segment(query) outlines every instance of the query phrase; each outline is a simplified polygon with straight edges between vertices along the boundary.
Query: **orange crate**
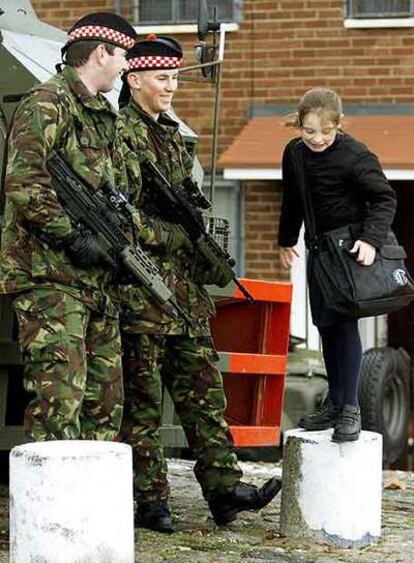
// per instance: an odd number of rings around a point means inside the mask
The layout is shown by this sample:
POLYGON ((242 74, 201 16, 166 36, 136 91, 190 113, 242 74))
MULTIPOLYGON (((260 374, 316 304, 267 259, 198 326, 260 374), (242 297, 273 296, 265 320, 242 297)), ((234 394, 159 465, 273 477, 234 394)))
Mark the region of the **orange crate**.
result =
POLYGON ((224 384, 228 404, 226 415, 236 446, 259 446, 279 444, 289 337, 289 328, 292 288, 290 283, 243 279, 242 282, 255 299, 254 303, 250 304, 237 288, 232 295, 229 287, 215 295, 217 311, 217 315, 211 323, 214 342, 220 356, 219 366, 223 374, 224 384))

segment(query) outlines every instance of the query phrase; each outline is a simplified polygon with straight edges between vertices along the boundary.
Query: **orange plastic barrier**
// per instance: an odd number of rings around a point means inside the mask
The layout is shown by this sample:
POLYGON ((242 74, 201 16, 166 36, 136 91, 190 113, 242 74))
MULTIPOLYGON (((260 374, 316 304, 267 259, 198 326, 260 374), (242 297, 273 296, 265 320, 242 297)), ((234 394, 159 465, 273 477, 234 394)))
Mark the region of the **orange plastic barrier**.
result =
POLYGON ((259 446, 279 444, 289 337, 289 328, 292 288, 290 283, 276 282, 242 279, 242 282, 255 299, 254 304, 249 304, 237 288, 232 295, 229 287, 215 295, 217 315, 211 324, 215 346, 219 352, 220 358, 219 366, 223 374, 224 382, 228 405, 226 415, 236 446, 259 446))

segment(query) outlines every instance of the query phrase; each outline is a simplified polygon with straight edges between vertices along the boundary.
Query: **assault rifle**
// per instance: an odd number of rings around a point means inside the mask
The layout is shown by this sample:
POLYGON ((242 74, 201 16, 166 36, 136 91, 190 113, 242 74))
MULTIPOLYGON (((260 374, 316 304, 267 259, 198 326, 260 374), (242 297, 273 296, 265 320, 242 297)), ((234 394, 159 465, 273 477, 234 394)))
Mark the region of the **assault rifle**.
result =
POLYGON ((198 207, 207 208, 204 204, 198 205, 194 198, 195 189, 188 190, 185 184, 173 186, 164 176, 155 164, 148 159, 140 163, 141 170, 144 181, 143 188, 147 193, 149 200, 150 207, 157 210, 163 219, 180 225, 194 245, 197 251, 211 268, 218 266, 222 275, 220 287, 224 287, 232 280, 248 301, 254 301, 253 297, 237 278, 233 269, 235 261, 216 241, 206 230, 202 214, 198 207))
POLYGON ((103 185, 101 189, 96 190, 77 174, 58 153, 53 152, 47 163, 52 179, 52 184, 65 211, 69 216, 74 226, 79 225, 85 227, 97 236, 102 247, 118 264, 122 264, 156 302, 164 310, 175 319, 182 317, 192 328, 196 325, 183 308, 178 305, 173 294, 165 284, 157 267, 137 241, 131 242, 125 233, 131 226, 131 217, 137 211, 126 199, 123 194, 108 182, 103 185))

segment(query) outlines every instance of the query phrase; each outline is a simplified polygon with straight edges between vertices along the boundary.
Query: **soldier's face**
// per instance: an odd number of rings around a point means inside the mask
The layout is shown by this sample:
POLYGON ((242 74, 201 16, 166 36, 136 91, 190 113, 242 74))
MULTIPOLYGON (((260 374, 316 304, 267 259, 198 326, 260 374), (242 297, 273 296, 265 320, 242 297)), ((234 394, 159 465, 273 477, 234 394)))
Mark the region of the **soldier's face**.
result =
POLYGON ((167 111, 170 107, 178 85, 178 73, 176 69, 160 70, 143 71, 135 74, 133 82, 131 84, 133 97, 141 107, 155 119, 157 119, 160 113, 167 111))
POLYGON ((126 51, 119 47, 115 47, 113 53, 106 53, 107 56, 102 60, 103 68, 103 84, 100 91, 105 92, 111 91, 117 78, 122 72, 126 67, 126 58, 125 60, 126 51))

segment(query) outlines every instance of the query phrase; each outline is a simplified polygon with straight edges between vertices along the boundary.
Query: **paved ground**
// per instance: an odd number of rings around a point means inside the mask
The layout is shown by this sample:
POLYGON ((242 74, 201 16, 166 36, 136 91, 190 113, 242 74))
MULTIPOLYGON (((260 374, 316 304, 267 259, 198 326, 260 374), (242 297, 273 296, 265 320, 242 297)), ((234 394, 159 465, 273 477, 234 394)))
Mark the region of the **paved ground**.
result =
MULTIPOLYGON (((192 473, 192 462, 181 460, 171 460, 169 464, 173 494, 171 504, 178 532, 169 537, 148 531, 140 530, 137 535, 136 552, 136 561, 142 563, 234 563, 238 562, 255 563, 271 562, 290 563, 414 563, 414 473, 394 472, 384 472, 384 486, 397 488, 383 488, 383 526, 382 537, 377 544, 361 549, 340 549, 305 541, 280 538, 278 531, 279 525, 280 497, 259 513, 243 513, 234 524, 223 530, 217 529, 212 520, 208 518, 208 512, 192 473)), ((7 518, 7 487, 2 487, 0 493, 0 563, 6 563, 8 559, 7 518)), ((260 483, 279 470, 273 463, 242 463, 246 481, 260 483)), ((56 561, 46 563, 60 563, 56 561)))

